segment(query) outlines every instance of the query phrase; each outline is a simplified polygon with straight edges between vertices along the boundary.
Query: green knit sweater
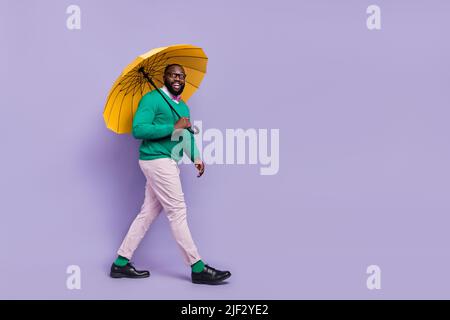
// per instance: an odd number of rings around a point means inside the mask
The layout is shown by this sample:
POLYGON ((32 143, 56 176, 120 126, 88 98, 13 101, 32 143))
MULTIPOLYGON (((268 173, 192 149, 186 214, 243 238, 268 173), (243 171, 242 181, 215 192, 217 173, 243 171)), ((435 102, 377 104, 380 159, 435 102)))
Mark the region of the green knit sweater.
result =
MULTIPOLYGON (((183 156, 183 149, 192 162, 200 158, 193 134, 185 129, 179 130, 178 134, 171 135, 174 131, 174 125, 178 119, 178 117, 167 104, 167 103, 155 89, 142 97, 140 101, 136 112, 133 119, 132 134, 137 139, 143 139, 139 151, 139 159, 144 160, 149 160, 161 158, 171 158, 178 162, 183 156)), ((160 90, 178 113, 182 117, 190 117, 189 107, 181 99, 178 104, 174 102, 161 90, 160 90)))

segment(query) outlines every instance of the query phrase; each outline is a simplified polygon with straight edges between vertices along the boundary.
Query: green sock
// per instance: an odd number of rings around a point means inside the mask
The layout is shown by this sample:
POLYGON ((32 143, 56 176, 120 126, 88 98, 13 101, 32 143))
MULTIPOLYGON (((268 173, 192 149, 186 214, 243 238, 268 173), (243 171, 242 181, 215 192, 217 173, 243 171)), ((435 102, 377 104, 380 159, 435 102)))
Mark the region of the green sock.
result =
POLYGON ((130 260, 126 258, 119 255, 115 261, 114 264, 117 266, 121 267, 126 266, 129 261, 130 260))
POLYGON ((203 271, 205 265, 203 261, 201 260, 198 261, 194 264, 191 266, 192 270, 192 272, 197 273, 199 273, 203 271))

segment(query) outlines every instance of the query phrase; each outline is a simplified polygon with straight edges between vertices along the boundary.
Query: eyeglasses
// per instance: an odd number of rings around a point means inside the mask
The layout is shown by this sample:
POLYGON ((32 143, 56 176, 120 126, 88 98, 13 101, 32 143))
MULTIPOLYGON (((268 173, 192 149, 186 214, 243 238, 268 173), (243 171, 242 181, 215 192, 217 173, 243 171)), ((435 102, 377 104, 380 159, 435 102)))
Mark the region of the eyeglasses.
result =
POLYGON ((171 78, 176 79, 177 77, 181 80, 185 80, 186 76, 185 74, 181 73, 168 72, 167 75, 171 78))

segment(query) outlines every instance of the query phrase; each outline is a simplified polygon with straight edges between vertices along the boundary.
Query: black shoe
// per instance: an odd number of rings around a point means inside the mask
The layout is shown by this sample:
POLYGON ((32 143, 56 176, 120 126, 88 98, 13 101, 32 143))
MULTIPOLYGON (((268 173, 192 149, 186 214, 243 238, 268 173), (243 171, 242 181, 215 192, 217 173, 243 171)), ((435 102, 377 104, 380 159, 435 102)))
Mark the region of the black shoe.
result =
POLYGON ((230 277, 231 275, 232 274, 228 271, 223 271, 217 270, 213 268, 206 264, 202 272, 197 273, 193 272, 191 274, 192 282, 198 284, 217 284, 230 277))
POLYGON ((146 278, 150 276, 150 272, 148 271, 142 271, 136 270, 134 266, 130 263, 122 267, 118 266, 113 263, 111 267, 110 277, 115 278, 146 278))

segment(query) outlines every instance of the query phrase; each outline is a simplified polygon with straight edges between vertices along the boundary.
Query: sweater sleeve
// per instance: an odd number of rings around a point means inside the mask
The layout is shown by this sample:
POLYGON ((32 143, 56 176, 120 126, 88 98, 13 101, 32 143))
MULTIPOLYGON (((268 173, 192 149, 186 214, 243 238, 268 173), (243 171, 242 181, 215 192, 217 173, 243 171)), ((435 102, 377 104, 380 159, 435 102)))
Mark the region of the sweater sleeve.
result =
POLYGON ((152 123, 154 119, 155 115, 155 111, 158 105, 152 100, 150 96, 146 95, 140 101, 136 112, 133 119, 132 134, 137 139, 147 139, 149 140, 160 139, 171 135, 174 130, 174 124, 161 124, 157 125, 152 123))
POLYGON ((201 159, 200 154, 196 144, 195 139, 193 134, 187 130, 184 130, 185 134, 185 138, 183 138, 183 142, 189 142, 184 144, 184 150, 187 155, 192 162, 195 163, 202 160, 201 159))
MULTIPOLYGON (((198 149, 196 143, 195 139, 194 134, 193 134, 187 130, 183 130, 183 141, 184 143, 183 148, 186 154, 193 163, 198 163, 196 162, 201 161, 201 157, 198 149)), ((190 119, 190 113, 188 110, 188 116, 190 119)))

